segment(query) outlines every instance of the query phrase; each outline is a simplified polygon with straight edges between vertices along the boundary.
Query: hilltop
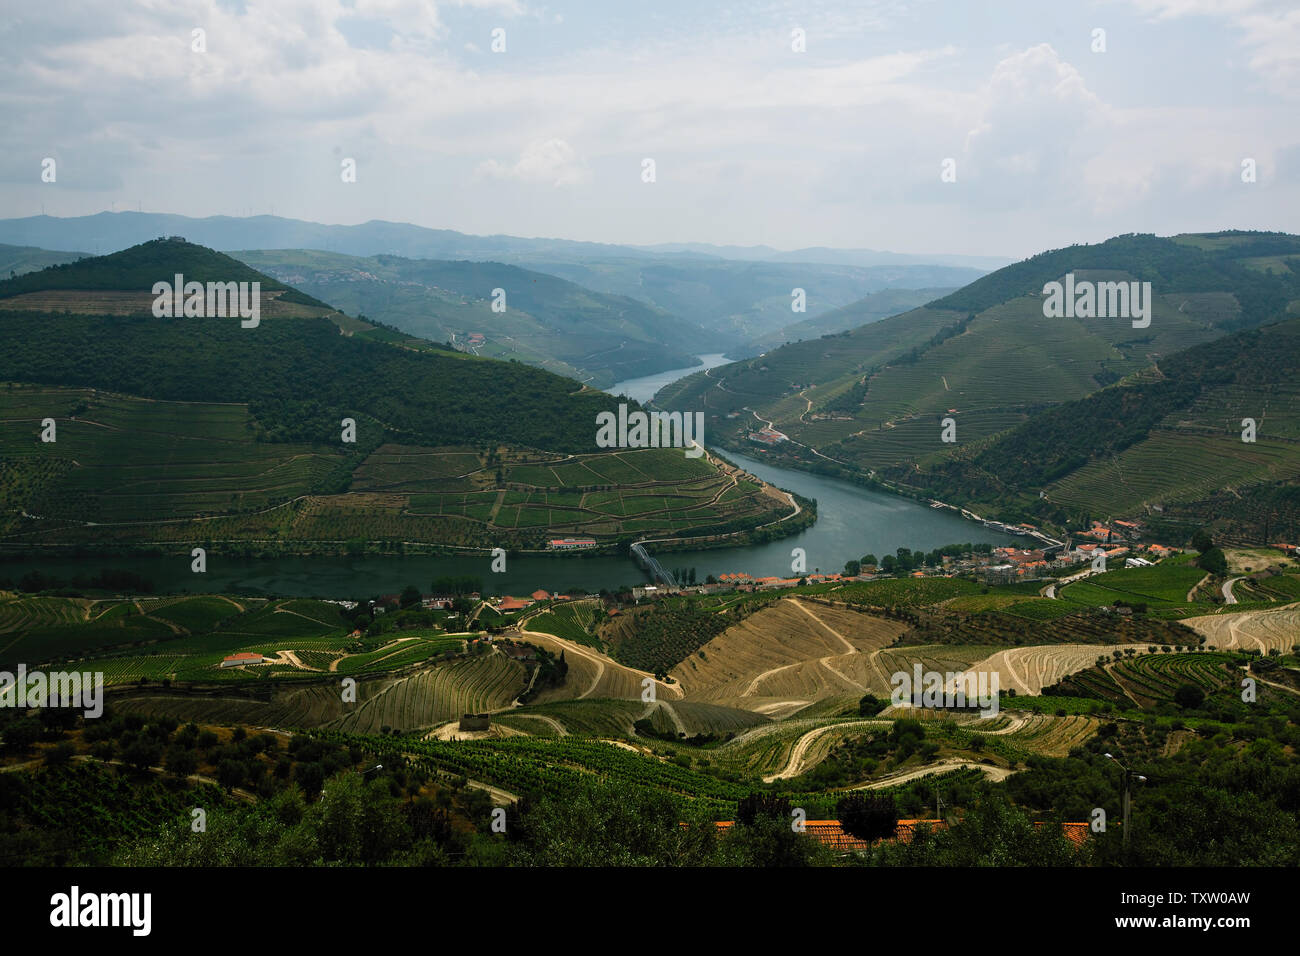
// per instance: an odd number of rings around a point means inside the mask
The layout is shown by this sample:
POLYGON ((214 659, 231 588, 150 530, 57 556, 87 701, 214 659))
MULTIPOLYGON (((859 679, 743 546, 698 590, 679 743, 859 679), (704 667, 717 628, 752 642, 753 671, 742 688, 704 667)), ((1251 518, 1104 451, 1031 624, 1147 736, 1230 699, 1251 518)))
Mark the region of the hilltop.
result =
POLYGON ((595 416, 614 407, 610 396, 530 366, 472 356, 356 318, 215 251, 179 240, 156 240, 110 256, 85 259, 0 283, 0 459, 1 534, 9 544, 83 543, 97 545, 215 540, 289 552, 400 541, 441 545, 544 548, 550 535, 582 533, 608 544, 648 532, 731 533, 774 522, 793 510, 788 498, 707 458, 686 459, 680 450, 602 450, 595 445, 595 416), (195 281, 261 281, 264 320, 254 329, 235 318, 154 318, 152 285, 178 274, 195 281), (46 418, 55 420, 56 441, 40 441, 46 418))

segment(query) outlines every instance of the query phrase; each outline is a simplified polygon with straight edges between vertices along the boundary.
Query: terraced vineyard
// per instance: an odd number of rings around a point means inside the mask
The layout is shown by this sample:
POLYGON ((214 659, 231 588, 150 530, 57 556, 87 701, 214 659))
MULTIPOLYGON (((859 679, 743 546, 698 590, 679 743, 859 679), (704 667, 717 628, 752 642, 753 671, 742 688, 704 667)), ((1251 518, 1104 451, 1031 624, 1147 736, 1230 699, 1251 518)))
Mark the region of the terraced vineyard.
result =
MULTIPOLYGON (((523 667, 499 654, 487 654, 424 668, 397 676, 358 677, 355 704, 343 701, 339 680, 285 668, 272 672, 281 677, 297 677, 288 683, 231 677, 232 687, 188 691, 141 688, 124 689, 110 696, 110 706, 125 712, 173 715, 183 721, 222 724, 236 723, 302 729, 326 727, 358 733, 377 733, 384 727, 413 730, 435 726, 467 713, 506 708, 525 685, 523 667)), ((219 672, 208 679, 229 675, 219 672)))
POLYGON ((494 717, 494 722, 498 721, 532 734, 547 733, 547 721, 555 721, 568 734, 581 737, 605 738, 631 736, 633 723, 647 710, 646 705, 637 701, 601 700, 570 700, 523 707, 494 717))
POLYGON ((1189 429, 1154 430, 1148 438, 1111 459, 1096 460, 1049 487, 1051 499, 1071 508, 1094 509, 1113 514, 1138 513, 1145 504, 1203 500, 1227 485, 1292 480, 1300 476, 1300 446, 1293 441, 1263 435, 1254 443, 1242 443, 1239 426, 1235 434, 1207 434, 1189 429))
POLYGON ((711 639, 742 619, 748 608, 742 607, 720 613, 695 601, 670 600, 659 603, 652 609, 632 611, 610 622, 601 632, 616 659, 629 666, 655 673, 666 672, 695 652, 711 639))
POLYGON ((348 655, 340 660, 334 670, 340 674, 354 674, 399 668, 427 661, 441 654, 458 653, 466 648, 466 640, 462 637, 437 634, 428 637, 404 636, 401 640, 370 652, 348 655))
POLYGON ((1172 700, 1174 692, 1179 686, 1190 684, 1201 688, 1207 696, 1233 685, 1237 677, 1235 655, 1209 652, 1197 652, 1188 654, 1150 654, 1091 667, 1060 682, 1050 692, 1069 696, 1098 698, 1118 705, 1145 707, 1172 700))
POLYGON ((817 602, 787 599, 754 613, 708 642, 671 671, 688 697, 752 709, 793 699, 804 703, 829 694, 862 695, 864 675, 872 669, 870 654, 892 643, 906 627, 900 623, 842 607, 829 607, 817 602))
POLYGON ((1256 650, 1265 653, 1275 650, 1288 653, 1300 640, 1300 603, 1293 603, 1278 608, 1186 618, 1184 623, 1203 637, 1207 645, 1219 649, 1256 650))
MULTIPOLYGON (((379 738, 367 742, 378 754, 403 753, 419 765, 489 783, 514 793, 563 794, 582 778, 596 777, 674 794, 718 815, 717 819, 731 819, 737 802, 757 788, 601 742, 569 738, 538 740, 516 737, 500 740, 446 742, 410 739, 379 738)), ((792 793, 790 799, 805 807, 820 807, 825 801, 820 794, 792 793)))
POLYGON ((440 447, 382 444, 372 450, 361 446, 270 441, 248 405, 160 401, 79 388, 18 386, 3 392, 4 415, 0 415, 0 536, 10 541, 131 542, 143 539, 187 546, 195 540, 275 539, 298 550, 337 546, 341 540, 417 540, 469 546, 543 546, 549 535, 580 535, 608 539, 651 533, 706 534, 744 530, 788 515, 790 506, 751 481, 738 480, 705 459, 688 459, 677 449, 650 449, 572 456, 517 452, 502 446, 489 455, 461 445, 440 447), (57 419, 57 442, 33 445, 32 437, 47 416, 57 419))
POLYGON ((1166 560, 1151 567, 1123 568, 1105 572, 1065 586, 1059 592, 1061 600, 1084 606, 1110 606, 1117 600, 1145 604, 1156 610, 1171 610, 1183 616, 1185 610, 1190 610, 1186 595, 1205 575, 1204 571, 1188 563, 1185 557, 1166 560))
POLYGON ((548 633, 602 650, 604 645, 595 634, 597 623, 605 617, 599 600, 558 603, 542 613, 527 618, 527 629, 548 633))
POLYGON ((1101 722, 1098 718, 1080 715, 1059 716, 1035 713, 1027 716, 1024 723, 1004 737, 1012 745, 1030 752, 1052 757, 1065 757, 1073 748, 1081 746, 1095 733, 1101 722))
POLYGON ((22 509, 43 519, 36 523, 10 511, 0 514, 0 533, 21 540, 28 527, 40 527, 47 532, 90 521, 99 525, 142 524, 221 513, 237 514, 263 510, 317 490, 337 467, 341 452, 336 448, 254 441, 255 423, 246 406, 154 401, 75 388, 21 387, 4 393, 4 420, 0 422, 0 457, 31 473, 31 487, 22 509), (57 418, 57 442, 48 445, 32 444, 44 417, 57 418))

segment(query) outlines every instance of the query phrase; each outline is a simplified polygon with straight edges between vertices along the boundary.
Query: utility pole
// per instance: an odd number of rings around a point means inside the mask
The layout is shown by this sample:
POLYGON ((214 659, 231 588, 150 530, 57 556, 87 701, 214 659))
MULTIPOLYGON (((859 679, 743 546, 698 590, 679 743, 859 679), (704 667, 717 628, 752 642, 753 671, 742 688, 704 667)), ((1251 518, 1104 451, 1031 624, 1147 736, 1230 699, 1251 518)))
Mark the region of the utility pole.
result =
POLYGON ((1129 831, 1131 803, 1131 790, 1133 782, 1146 782, 1147 778, 1130 770, 1111 754, 1106 752, 1105 757, 1113 761, 1120 767, 1124 774, 1123 783, 1122 808, 1122 837, 1123 845, 1126 855, 1129 843, 1129 831))

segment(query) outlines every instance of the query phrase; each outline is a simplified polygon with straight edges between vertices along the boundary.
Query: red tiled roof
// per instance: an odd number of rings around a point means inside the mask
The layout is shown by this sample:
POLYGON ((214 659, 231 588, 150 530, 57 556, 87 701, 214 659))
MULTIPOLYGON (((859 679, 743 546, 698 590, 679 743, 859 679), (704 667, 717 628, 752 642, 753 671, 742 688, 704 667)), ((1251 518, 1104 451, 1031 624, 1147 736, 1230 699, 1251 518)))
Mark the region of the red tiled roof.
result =
MULTIPOLYGON (((873 843, 848 834, 837 820, 809 820, 804 823, 805 832, 815 837, 822 843, 835 850, 852 851, 869 849, 873 843)), ((921 826, 934 830, 947 829, 947 821, 930 819, 900 819, 897 823, 894 837, 888 839, 892 842, 910 843, 921 826)), ((1082 846, 1090 833, 1090 825, 1085 822, 1067 822, 1060 824, 1067 839, 1077 846, 1082 846)), ((715 824, 719 830, 724 832, 733 826, 733 821, 719 821, 715 824)), ((1035 820, 1034 827, 1040 827, 1049 824, 1035 820)))

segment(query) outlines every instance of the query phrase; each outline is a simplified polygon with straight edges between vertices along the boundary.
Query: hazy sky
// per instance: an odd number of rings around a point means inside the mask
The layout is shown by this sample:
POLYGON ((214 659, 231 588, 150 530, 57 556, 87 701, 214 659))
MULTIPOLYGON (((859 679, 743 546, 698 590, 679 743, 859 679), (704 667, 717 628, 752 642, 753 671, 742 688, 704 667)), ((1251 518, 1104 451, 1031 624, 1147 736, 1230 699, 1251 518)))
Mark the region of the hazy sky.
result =
POLYGON ((385 219, 464 231, 639 243, 692 241, 797 247, 813 245, 1015 256, 1121 233, 1246 228, 1300 230, 1300 4, 1259 0, 1149 0, 986 2, 751 3, 487 0, 160 0, 83 3, 45 0, 12 5, 0 25, 0 217, 89 214, 115 207, 194 215, 266 213, 338 224, 385 219), (43 158, 56 159, 57 182, 41 182, 43 158), (356 160, 356 183, 342 182, 341 162, 356 160), (1242 161, 1255 160, 1257 182, 1242 183, 1242 161), (641 182, 644 158, 655 160, 656 182, 641 182), (955 161, 956 182, 940 181, 944 160, 955 161), (193 51, 195 28, 205 30, 206 52, 193 51), (805 31, 806 51, 792 49, 795 28, 805 31), (505 52, 491 50, 496 28, 504 30, 505 52), (1105 52, 1093 52, 1096 28, 1104 29, 1105 52))

